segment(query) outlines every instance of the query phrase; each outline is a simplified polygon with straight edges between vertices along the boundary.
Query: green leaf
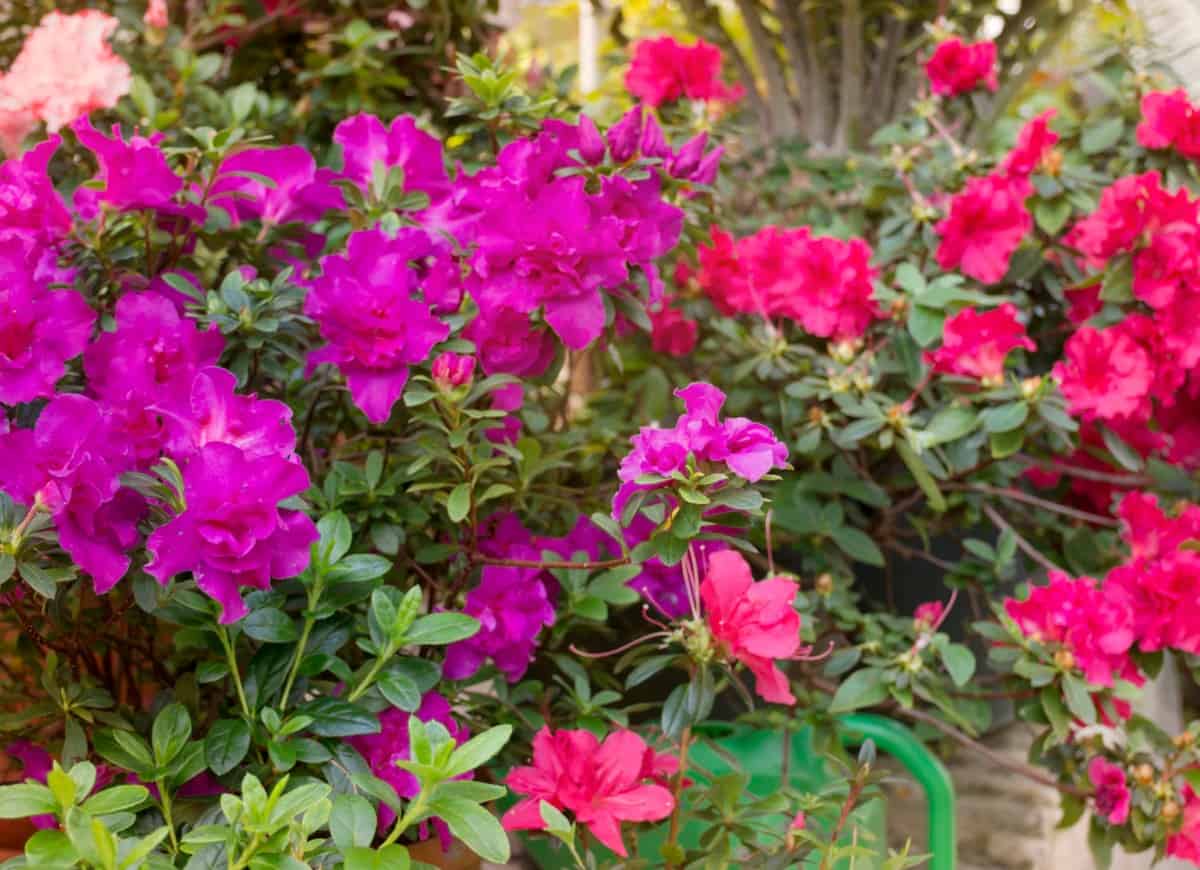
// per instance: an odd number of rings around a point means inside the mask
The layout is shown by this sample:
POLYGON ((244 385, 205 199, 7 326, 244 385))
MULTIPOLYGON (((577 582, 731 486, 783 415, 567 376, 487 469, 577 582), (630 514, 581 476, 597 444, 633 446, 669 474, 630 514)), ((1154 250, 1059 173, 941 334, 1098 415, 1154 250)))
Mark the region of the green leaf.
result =
POLYGON ((344 700, 330 697, 322 697, 307 703, 298 708, 298 712, 313 719, 307 729, 313 734, 323 737, 344 737, 377 733, 380 727, 378 718, 361 707, 344 700))
POLYGON ((829 711, 832 714, 844 713, 881 703, 888 697, 888 690, 884 679, 884 672, 881 668, 868 667, 852 673, 838 688, 830 704, 829 711))
POLYGON ((431 812, 445 822, 453 834, 475 853, 485 860, 493 863, 506 864, 510 857, 510 846, 507 836, 498 819, 490 812, 478 804, 467 800, 453 798, 435 799, 431 804, 431 812))
POLYGON ((454 523, 460 523, 469 515, 471 504, 471 485, 466 482, 457 485, 448 496, 446 503, 446 508, 449 519, 454 523))
POLYGON ((457 747, 452 754, 444 772, 447 777, 454 777, 482 766, 499 752, 508 742, 512 733, 512 725, 504 724, 492 727, 457 747))
POLYGON ((885 562, 882 552, 872 539, 860 529, 850 526, 839 526, 832 531, 832 537, 835 543, 844 553, 852 558, 864 563, 877 566, 883 566, 885 562))
POLYGON ((335 844, 344 853, 354 847, 369 846, 374 838, 377 820, 376 809, 363 797, 356 794, 340 794, 334 800, 329 825, 330 831, 335 844))
POLYGON ((381 674, 376 684, 387 701, 396 707, 407 712, 415 712, 421 703, 422 693, 416 682, 408 675, 398 670, 393 669, 381 674))
POLYGON ((342 512, 334 511, 322 517, 317 524, 319 540, 314 546, 314 551, 316 566, 319 572, 323 572, 341 559, 349 551, 352 541, 352 530, 348 519, 342 512))
POLYGON ((1093 724, 1096 720, 1096 712, 1094 703, 1086 683, 1078 677, 1072 674, 1065 674, 1062 683, 1063 692, 1067 707, 1074 716, 1088 724, 1093 724))
POLYGON ((141 738, 127 731, 109 729, 98 733, 93 739, 93 745, 97 753, 106 760, 121 768, 131 770, 144 780, 154 779, 154 762, 149 748, 141 738))
POLYGON ((1132 259, 1126 255, 1112 260, 1106 270, 1101 283, 1100 300, 1121 304, 1132 302, 1134 298, 1132 289, 1133 273, 1132 259))
POLYGON ((915 481, 928 500, 931 507, 939 513, 944 512, 947 508, 947 503, 936 482, 920 458, 905 441, 899 439, 896 443, 896 450, 902 460, 913 476, 915 481))
POLYGON ((657 532, 650 541, 655 553, 664 565, 671 566, 678 564, 684 557, 687 552, 690 542, 676 537, 668 532, 657 532))
POLYGON ((264 643, 294 643, 299 637, 299 631, 291 618, 281 610, 267 607, 253 611, 242 621, 241 626, 249 637, 264 643))
POLYGON ((956 686, 964 686, 974 674, 976 667, 975 656, 969 648, 960 644, 949 643, 939 649, 940 654, 943 664, 956 686))
POLYGON ((58 804, 49 788, 41 784, 23 783, 0 787, 0 819, 15 819, 38 815, 54 814, 59 810, 58 804))
POLYGON ((1025 433, 1021 427, 1005 432, 994 432, 989 435, 989 446, 992 457, 998 459, 1003 459, 1019 451, 1024 443, 1025 433))
POLYGON ((1093 155, 1110 149, 1120 141, 1124 132, 1124 120, 1118 115, 1105 118, 1084 128, 1080 141, 1081 150, 1088 155, 1093 155))
POLYGON ((1048 686, 1040 692, 1041 705, 1056 737, 1063 740, 1069 733, 1071 720, 1063 700, 1061 692, 1056 686, 1048 686))
POLYGON ((355 847, 344 853, 345 861, 344 870, 408 870, 411 866, 411 860, 408 851, 402 846, 397 844, 384 847, 377 851, 373 850, 368 847, 355 847))
POLYGON ((425 615, 416 620, 407 632, 405 642, 414 645, 443 645, 470 638, 480 630, 480 624, 478 620, 466 614, 445 612, 425 615))
POLYGON ((1144 467, 1144 460, 1138 453, 1109 428, 1098 423, 1105 446, 1114 459, 1125 469, 1132 472, 1141 472, 1144 467))
POLYGON ((927 447, 955 441, 969 434, 976 428, 979 422, 979 417, 973 409, 958 407, 947 407, 935 414, 921 434, 922 444, 927 447))
POLYGON ((981 412, 980 417, 984 430, 990 433, 1007 432, 1016 429, 1025 423, 1029 413, 1029 406, 1024 400, 988 408, 981 412))
POLYGON ((172 703, 162 709, 153 722, 151 738, 155 762, 159 768, 165 768, 172 762, 190 738, 192 731, 192 724, 186 707, 179 703, 172 703))
POLYGON ((142 804, 149 797, 149 791, 145 787, 137 785, 119 785, 108 788, 94 795, 82 804, 82 809, 91 815, 98 816, 130 810, 142 804))
POLYGON ((76 866, 79 856, 77 851, 63 832, 56 830, 38 830, 25 844, 26 866, 38 868, 70 868, 76 866))
POLYGON ((1035 219, 1039 227, 1050 236, 1056 236, 1070 217, 1072 212, 1071 202, 1063 196, 1052 200, 1039 200, 1035 205, 1033 211, 1035 219))
POLYGON ((343 558, 329 570, 328 577, 330 583, 359 583, 376 579, 386 574, 392 567, 392 561, 385 557, 373 554, 353 554, 343 558))
POLYGON ((242 719, 221 719, 214 724, 205 738, 204 744, 206 764, 216 776, 221 776, 232 770, 242 761, 249 749, 251 738, 250 726, 242 719))
POLYGON ((926 348, 936 343, 942 336, 945 317, 944 312, 918 304, 912 306, 908 321, 908 329, 910 334, 920 347, 926 348))

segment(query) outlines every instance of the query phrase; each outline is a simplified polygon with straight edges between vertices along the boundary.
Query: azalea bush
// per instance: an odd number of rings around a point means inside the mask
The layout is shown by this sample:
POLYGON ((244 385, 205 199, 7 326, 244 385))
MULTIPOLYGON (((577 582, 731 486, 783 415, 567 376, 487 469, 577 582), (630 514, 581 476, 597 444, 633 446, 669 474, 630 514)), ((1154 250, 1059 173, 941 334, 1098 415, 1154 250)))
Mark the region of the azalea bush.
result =
MULTIPOLYGON (((430 118, 402 112, 371 41, 337 73, 354 94, 283 122, 286 99, 239 76, 241 44, 294 14, 303 32, 326 32, 297 5, 199 13, 156 2, 141 13, 52 12, 25 36, 0 84, 6 162, 0 168, 0 584, 7 756, 21 772, 0 791, 0 818, 30 818, 38 830, 8 867, 409 868, 458 845, 496 863, 510 858, 510 835, 555 843, 555 866, 821 866, 872 853, 893 869, 921 863, 912 847, 879 842, 857 809, 879 793, 874 747, 844 751, 841 715, 870 708, 972 749, 1002 699, 1039 730, 1026 776, 1060 789, 1069 822, 1090 808, 1091 843, 1101 858, 1116 845, 1200 861, 1200 798, 1193 789, 1196 725, 1174 735, 1132 712, 1141 688, 1163 667, 1193 667, 1197 548, 1193 277, 1200 212, 1190 191, 1199 109, 1110 59, 1089 74, 1105 87, 1050 108, 1030 103, 977 149, 959 137, 976 120, 967 94, 1003 80, 995 49, 943 24, 907 61, 926 70, 911 115, 880 129, 870 150, 790 180, 808 192, 800 224, 742 211, 720 165, 740 159, 738 140, 722 140, 744 94, 724 76, 718 48, 664 38, 633 45, 627 80, 632 107, 612 119, 578 112, 554 83, 539 91, 484 54, 458 57, 446 100, 430 118), (807 733, 827 759, 825 783, 798 789, 781 752, 782 787, 764 792, 719 740, 726 728, 807 733), (929 579, 927 600, 899 600, 913 573, 929 579), (225 53, 213 64, 199 33, 221 34, 225 53)), ((343 32, 374 32, 368 9, 343 32)))

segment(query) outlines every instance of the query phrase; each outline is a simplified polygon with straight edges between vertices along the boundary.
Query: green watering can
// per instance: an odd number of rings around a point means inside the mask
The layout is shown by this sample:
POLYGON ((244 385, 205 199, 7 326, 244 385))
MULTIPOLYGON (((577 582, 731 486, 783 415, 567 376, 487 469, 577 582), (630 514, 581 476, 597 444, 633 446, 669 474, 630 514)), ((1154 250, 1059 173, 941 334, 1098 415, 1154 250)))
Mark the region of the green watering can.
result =
MULTIPOLYGON (((956 863, 955 807, 953 784, 945 767, 905 726, 889 718, 868 714, 853 714, 839 717, 839 734, 844 744, 854 746, 870 738, 880 750, 898 760, 921 785, 928 803, 930 870, 954 870, 956 863)), ((740 769, 750 777, 749 792, 762 796, 779 789, 782 770, 782 733, 714 723, 700 728, 721 749, 738 760, 740 769)), ((876 853, 874 857, 857 857, 852 870, 878 870, 886 853, 886 803, 879 797, 860 804, 852 814, 846 831, 858 833, 856 843, 876 853)), ((823 759, 814 751, 812 730, 807 727, 797 730, 792 737, 789 783, 797 791, 814 792, 830 778, 823 759)), ((571 866, 571 859, 561 844, 547 836, 535 835, 524 838, 529 857, 544 870, 560 870, 571 866)), ((718 776, 732 772, 726 761, 703 742, 694 743, 690 753, 696 765, 718 776)), ((665 824, 638 834, 637 852, 644 856, 658 855, 667 835, 665 824)), ((697 848, 704 831, 703 823, 691 822, 680 830, 679 842, 686 848, 697 848)), ((615 865, 619 860, 602 849, 601 866, 615 865)), ((851 870, 850 860, 839 861, 836 870, 851 870)), ((805 870, 816 870, 816 857, 805 864, 805 870)), ((779 816, 781 830, 791 819, 779 816)))

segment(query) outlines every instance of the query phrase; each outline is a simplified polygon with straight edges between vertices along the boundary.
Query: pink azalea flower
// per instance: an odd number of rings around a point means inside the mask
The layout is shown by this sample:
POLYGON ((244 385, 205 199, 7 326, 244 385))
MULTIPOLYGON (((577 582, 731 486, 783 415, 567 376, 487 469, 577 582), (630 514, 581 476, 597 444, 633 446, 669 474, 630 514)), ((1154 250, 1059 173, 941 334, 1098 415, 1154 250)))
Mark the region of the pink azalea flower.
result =
POLYGON ((1059 380, 1071 414, 1086 419, 1112 420, 1125 418, 1144 419, 1149 415, 1150 392, 1155 374, 1151 358, 1146 349, 1127 333, 1116 327, 1100 330, 1083 326, 1067 341, 1064 359, 1054 365, 1054 376, 1059 380))
POLYGON ((792 605, 798 590, 795 582, 782 578, 772 578, 757 583, 753 580, 749 566, 739 552, 729 550, 710 555, 707 571, 699 588, 706 622, 724 657, 742 662, 755 675, 757 692, 768 702, 795 704, 786 675, 780 670, 774 660, 792 657, 799 648, 800 618, 792 605))
POLYGON ((0 131, 4 132, 0 145, 11 155, 19 152, 22 139, 42 120, 51 134, 92 110, 110 108, 129 91, 132 76, 128 65, 112 51, 108 41, 119 25, 116 18, 95 10, 86 10, 72 14, 49 12, 29 35, 7 73, 0 77, 0 131))
POLYGON ((914 627, 919 632, 926 632, 932 630, 941 620, 945 608, 941 601, 930 601, 921 604, 914 611, 914 627))
POLYGON ((1059 136, 1049 128, 1049 123, 1058 112, 1052 108, 1043 112, 1025 124, 1018 136, 1017 142, 1001 164, 1000 171, 1010 177, 1027 177, 1034 173, 1042 161, 1059 140, 1059 136))
POLYGON ((694 350, 698 336, 698 323, 672 304, 672 300, 665 298, 658 306, 650 309, 648 313, 651 323, 651 344, 654 351, 678 357, 688 356, 694 350))
POLYGON ((143 22, 147 27, 162 30, 168 26, 168 9, 166 0, 149 0, 146 11, 143 17, 143 22))
POLYGON ((1169 836, 1166 843, 1166 855, 1200 865, 1200 797, 1190 784, 1184 784, 1182 791, 1183 803, 1182 822, 1178 830, 1169 836))
POLYGON ((1121 766, 1110 762, 1097 755, 1090 762, 1088 768, 1088 777, 1095 791, 1093 797, 1096 813, 1113 825, 1123 825, 1128 819, 1131 806, 1131 794, 1127 784, 1125 772, 1121 766))
POLYGON ((938 44, 930 58, 925 63, 926 72, 933 94, 953 97, 975 89, 981 85, 994 92, 998 87, 996 66, 997 52, 996 45, 991 42, 966 43, 959 38, 953 37, 938 44))
POLYGON ((1007 599, 1004 608, 1025 636, 1047 645, 1058 645, 1071 653, 1077 666, 1090 683, 1100 686, 1111 686, 1116 676, 1127 680, 1132 669, 1128 653, 1135 639, 1133 610, 1122 597, 1108 594, 1090 577, 1073 578, 1061 572, 1050 572, 1048 585, 1032 587, 1025 601, 1007 599))
POLYGON ((562 730, 555 732, 544 726, 533 739, 533 765, 519 767, 510 772, 506 781, 510 789, 525 797, 504 815, 502 822, 506 830, 543 830, 545 825, 540 812, 540 802, 545 801, 561 811, 571 812, 605 846, 622 857, 628 856, 621 834, 621 822, 659 821, 669 816, 676 806, 671 792, 656 780, 672 768, 632 730, 614 731, 601 743, 595 735, 583 730, 562 730))
POLYGON ((727 86, 721 79, 722 54, 718 47, 701 39, 689 46, 681 44, 671 37, 639 40, 634 46, 632 60, 625 78, 625 85, 630 94, 653 107, 684 98, 701 101, 732 102, 742 97, 743 88, 727 86))
POLYGON ((441 389, 448 390, 454 389, 470 383, 473 377, 476 361, 475 357, 446 351, 434 359, 431 368, 432 379, 441 389))
POLYGON ((1173 147, 1183 155, 1195 159, 1200 157, 1200 112, 1191 102, 1186 91, 1181 88, 1173 91, 1149 93, 1142 98, 1141 107, 1143 119, 1138 125, 1136 133, 1139 144, 1148 149, 1164 149, 1173 147))
POLYGON ((946 320, 943 329, 943 345, 936 352, 926 352, 925 359, 938 372, 976 378, 986 383, 1002 383, 1005 360, 1009 352, 1017 348, 1033 351, 1036 347, 1017 318, 1017 309, 1012 303, 1005 303, 995 309, 979 314, 974 307, 967 307, 946 320))
POLYGON ((945 270, 955 269, 984 283, 994 283, 1002 279, 1008 270, 1011 257, 1034 225, 1024 200, 1033 192, 1030 183, 1022 178, 1009 178, 998 175, 971 178, 964 188, 951 198, 948 213, 935 227, 941 239, 936 255, 939 266, 945 270))

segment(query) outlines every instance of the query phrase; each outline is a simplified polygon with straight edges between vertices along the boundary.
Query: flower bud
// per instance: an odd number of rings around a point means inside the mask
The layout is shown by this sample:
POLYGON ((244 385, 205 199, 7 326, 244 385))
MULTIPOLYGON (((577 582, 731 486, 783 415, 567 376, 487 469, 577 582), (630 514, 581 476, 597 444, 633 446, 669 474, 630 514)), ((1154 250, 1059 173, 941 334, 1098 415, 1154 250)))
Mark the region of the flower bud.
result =
POLYGON ((1051 148, 1042 158, 1040 165, 1041 170, 1047 175, 1052 176, 1057 176, 1061 170, 1063 163, 1063 153, 1056 148, 1051 148))
POLYGON ((1194 741, 1194 735, 1190 732, 1184 731, 1173 738, 1173 743, 1177 748, 1182 749, 1191 746, 1194 741))
POLYGON ((637 153, 643 125, 642 107, 638 105, 629 110, 618 123, 612 126, 607 133, 607 141, 610 153, 614 161, 621 163, 631 160, 637 153))
POLYGON ((1022 380, 1020 386, 1021 397, 1027 400, 1031 400, 1035 398, 1040 390, 1042 385, 1042 378, 1038 376, 1033 376, 1022 380))
POLYGON ((596 165, 603 161, 605 153, 605 143, 592 119, 585 114, 580 114, 578 126, 579 134, 579 152, 584 161, 590 165, 596 165))
POLYGON ((1148 786, 1153 782, 1155 775, 1155 771, 1152 765, 1145 763, 1136 765, 1133 771, 1133 778, 1140 786, 1148 786))
POLYGON ((1168 800, 1163 806, 1160 813, 1163 820, 1169 823, 1175 820, 1180 815, 1180 809, 1179 804, 1172 800, 1168 800))
POLYGON ((815 585, 816 591, 822 596, 827 597, 833 593, 835 584, 832 575, 826 572, 821 574, 816 578, 815 585))
POLYGON ((671 176, 680 179, 690 179, 696 172, 704 155, 708 136, 707 132, 702 131, 698 135, 687 141, 669 161, 669 172, 671 176))
POLYGON ((476 361, 473 356, 462 355, 447 351, 438 356, 432 364, 432 375, 435 383, 441 391, 448 392, 470 383, 473 377, 476 361))
POLYGON ((1054 657, 1054 663, 1060 669, 1065 671, 1074 670, 1076 663, 1075 658, 1071 651, 1063 648, 1055 652, 1054 657))
POLYGON ((675 155, 666 140, 661 127, 655 117, 651 115, 646 119, 639 145, 642 156, 669 160, 675 155))

